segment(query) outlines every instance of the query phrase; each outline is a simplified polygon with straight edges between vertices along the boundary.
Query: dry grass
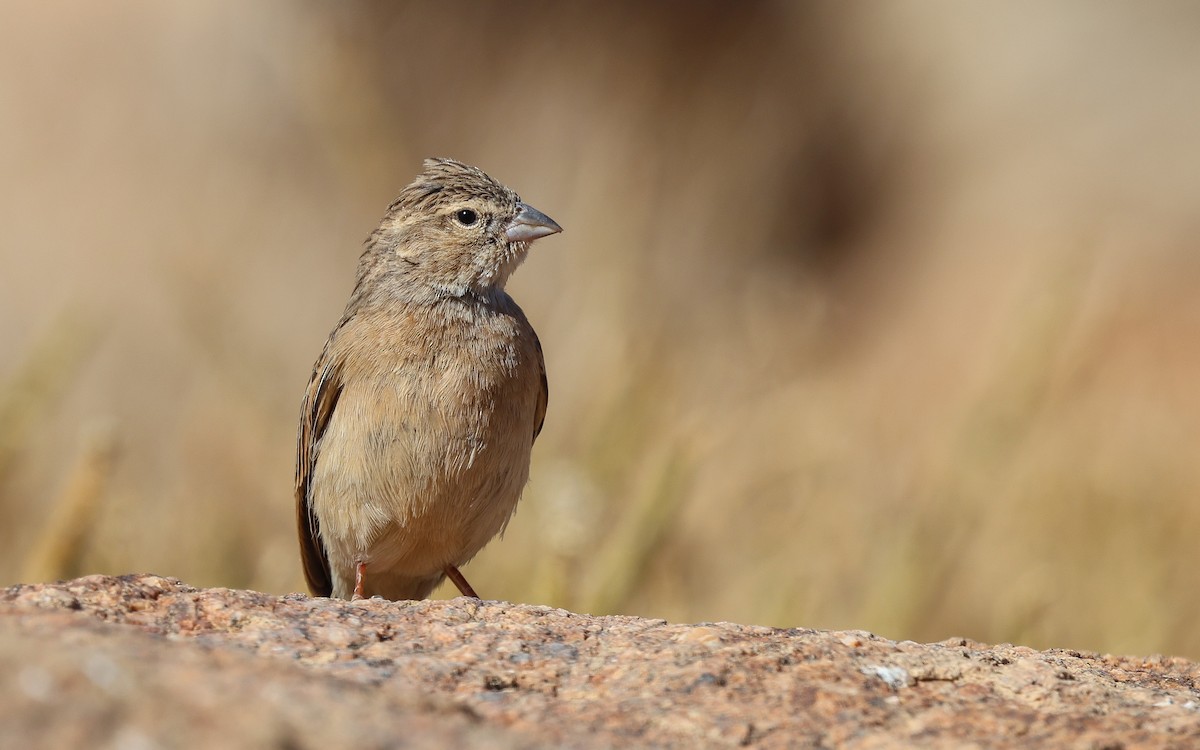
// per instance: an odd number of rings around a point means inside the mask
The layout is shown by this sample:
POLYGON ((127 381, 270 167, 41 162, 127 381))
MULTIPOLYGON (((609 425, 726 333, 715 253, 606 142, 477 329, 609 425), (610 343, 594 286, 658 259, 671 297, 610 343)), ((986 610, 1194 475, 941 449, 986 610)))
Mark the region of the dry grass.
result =
POLYGON ((467 571, 486 595, 605 612, 873 630, 895 638, 969 637, 1037 645, 1200 656, 1195 597, 1200 571, 1200 257, 1195 253, 1200 16, 1188 5, 1156 5, 1156 15, 1118 4, 892 7, 867 17, 839 7, 756 4, 607 9, 528 4, 514 27, 511 6, 125 3, 26 6, 0 28, 0 164, 0 321, 0 506, 6 517, 0 579, 139 570, 179 576, 195 584, 300 590, 290 499, 295 414, 311 362, 348 293, 359 243, 424 155, 450 155, 484 166, 567 228, 538 250, 511 285, 542 336, 551 378, 550 410, 527 496, 504 541, 491 545, 467 571))

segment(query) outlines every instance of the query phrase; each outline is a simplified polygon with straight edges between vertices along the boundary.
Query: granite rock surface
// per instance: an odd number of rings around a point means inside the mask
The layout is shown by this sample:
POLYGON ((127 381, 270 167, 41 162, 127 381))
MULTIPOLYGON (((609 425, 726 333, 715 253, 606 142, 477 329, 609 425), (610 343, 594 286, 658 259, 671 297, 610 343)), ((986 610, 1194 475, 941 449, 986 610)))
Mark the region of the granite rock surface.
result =
POLYGON ((0 747, 227 748, 544 747, 1015 747, 1048 746, 1105 748, 1200 747, 1200 666, 1180 658, 1125 657, 954 640, 931 644, 889 641, 867 633, 768 628, 724 623, 687 625, 630 617, 594 617, 543 607, 489 601, 349 602, 223 589, 196 589, 170 578, 136 575, 15 586, 0 593, 0 747))

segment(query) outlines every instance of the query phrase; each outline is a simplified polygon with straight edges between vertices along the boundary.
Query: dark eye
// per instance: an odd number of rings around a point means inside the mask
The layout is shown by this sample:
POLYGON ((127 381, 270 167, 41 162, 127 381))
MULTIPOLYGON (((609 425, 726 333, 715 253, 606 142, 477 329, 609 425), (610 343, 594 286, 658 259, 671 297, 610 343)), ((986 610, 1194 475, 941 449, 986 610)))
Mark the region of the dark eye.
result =
POLYGON ((475 211, 468 209, 462 209, 456 212, 455 216, 458 222, 464 226, 470 226, 477 222, 478 217, 475 211))

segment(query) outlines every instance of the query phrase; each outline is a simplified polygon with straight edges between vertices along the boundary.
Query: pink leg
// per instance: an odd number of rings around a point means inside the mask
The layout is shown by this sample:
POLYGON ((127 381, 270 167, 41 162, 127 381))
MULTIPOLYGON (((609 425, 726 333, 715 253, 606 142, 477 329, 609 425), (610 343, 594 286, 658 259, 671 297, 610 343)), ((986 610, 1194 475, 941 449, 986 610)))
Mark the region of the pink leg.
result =
POLYGON ((364 592, 366 568, 366 563, 358 561, 355 567, 355 585, 352 597, 352 601, 365 598, 364 592))
POLYGON ((444 570, 445 574, 455 585, 463 596, 479 599, 479 597, 460 571, 454 565, 448 565, 444 570))

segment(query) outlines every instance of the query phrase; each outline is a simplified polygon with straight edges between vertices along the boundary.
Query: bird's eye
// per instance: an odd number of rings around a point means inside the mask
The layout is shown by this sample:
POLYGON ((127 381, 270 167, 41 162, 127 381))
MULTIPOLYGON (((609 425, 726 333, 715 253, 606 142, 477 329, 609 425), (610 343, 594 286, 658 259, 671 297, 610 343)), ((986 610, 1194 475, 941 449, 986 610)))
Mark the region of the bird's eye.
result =
POLYGON ((478 217, 475 211, 468 209, 462 209, 456 212, 455 216, 458 222, 464 226, 470 226, 477 222, 478 217))

